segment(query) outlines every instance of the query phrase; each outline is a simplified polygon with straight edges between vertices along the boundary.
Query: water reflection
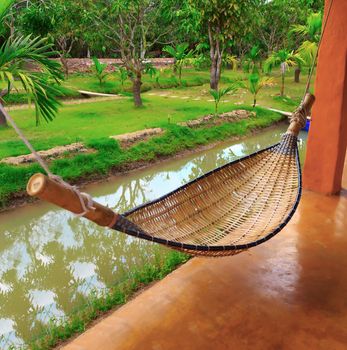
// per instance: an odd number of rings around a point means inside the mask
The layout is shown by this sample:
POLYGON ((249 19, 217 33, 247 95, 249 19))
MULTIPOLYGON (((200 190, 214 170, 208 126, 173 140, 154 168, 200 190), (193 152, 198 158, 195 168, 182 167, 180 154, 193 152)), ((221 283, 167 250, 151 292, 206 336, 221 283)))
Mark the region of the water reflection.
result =
MULTIPOLYGON (((165 254, 166 250, 160 246, 138 240, 120 233, 98 227, 87 220, 78 218, 67 212, 43 203, 33 205, 0 215, 0 338, 0 348, 8 348, 11 343, 18 347, 22 340, 26 341, 51 319, 59 320, 69 314, 74 307, 93 291, 100 290, 124 278, 133 267, 151 261, 157 253, 165 254)), ((249 138, 245 141, 219 146, 214 149, 164 163, 114 179, 105 183, 91 186, 87 189, 99 202, 121 212, 156 198, 209 171, 230 161, 256 151, 278 141, 286 126, 279 126, 274 129, 249 138)))

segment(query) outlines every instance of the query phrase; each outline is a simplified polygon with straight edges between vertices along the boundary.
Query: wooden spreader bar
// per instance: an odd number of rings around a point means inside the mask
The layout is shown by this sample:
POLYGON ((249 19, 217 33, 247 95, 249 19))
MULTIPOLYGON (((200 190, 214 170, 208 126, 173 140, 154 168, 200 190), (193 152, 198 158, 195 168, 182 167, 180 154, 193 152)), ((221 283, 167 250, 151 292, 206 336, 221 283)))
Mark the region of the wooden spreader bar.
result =
MULTIPOLYGON (((31 177, 27 185, 27 191, 30 196, 34 196, 70 211, 75 214, 83 213, 84 210, 79 197, 73 189, 68 187, 63 184, 49 178, 41 173, 37 173, 31 177)), ((90 210, 83 216, 101 226, 108 227, 112 227, 116 222, 119 215, 109 208, 102 205, 92 200, 91 206, 95 209, 90 210)), ((86 206, 88 205, 88 199, 84 194, 80 194, 86 206)))

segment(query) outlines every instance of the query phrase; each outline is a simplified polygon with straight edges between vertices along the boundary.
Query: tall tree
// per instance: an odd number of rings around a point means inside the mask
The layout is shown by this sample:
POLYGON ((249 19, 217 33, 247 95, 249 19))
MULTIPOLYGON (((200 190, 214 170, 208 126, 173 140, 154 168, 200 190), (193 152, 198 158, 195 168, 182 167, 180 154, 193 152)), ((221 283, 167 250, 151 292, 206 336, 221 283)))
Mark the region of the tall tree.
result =
POLYGON ((295 56, 293 52, 285 49, 280 50, 272 53, 265 62, 264 65, 264 71, 268 73, 275 67, 280 67, 281 75, 281 87, 280 94, 283 98, 284 95, 285 81, 285 74, 288 69, 290 66, 294 66, 298 59, 298 56, 295 56))
POLYGON ((259 5, 254 12, 254 21, 251 23, 255 26, 251 30, 253 33, 253 40, 256 39, 260 44, 267 55, 284 47, 293 50, 297 49, 297 43, 294 36, 288 36, 288 28, 295 24, 303 25, 306 21, 309 13, 323 10, 324 0, 274 0, 270 1, 266 0, 261 0, 259 5))
POLYGON ((306 24, 302 25, 298 24, 293 26, 290 32, 291 34, 295 34, 299 36, 303 41, 297 51, 304 60, 308 64, 312 63, 317 52, 318 47, 318 43, 320 39, 322 26, 322 13, 312 13, 307 19, 306 24))
POLYGON ((19 24, 23 33, 28 34, 32 34, 36 36, 48 36, 54 43, 63 66, 66 77, 69 75, 69 69, 67 59, 70 55, 74 44, 82 41, 86 31, 90 31, 90 24, 87 20, 88 17, 84 9, 89 0, 72 0, 47 0, 43 1, 37 0, 31 0, 30 6, 24 9, 19 17, 19 24))
POLYGON ((146 55, 153 46, 165 39, 165 37, 174 31, 174 21, 171 20, 171 11, 174 1, 168 0, 164 1, 156 0, 105 0, 95 4, 94 11, 96 15, 96 23, 104 35, 113 42, 115 51, 119 54, 122 61, 122 65, 127 69, 129 78, 131 79, 133 86, 134 103, 136 107, 142 106, 141 89, 143 72, 146 68, 146 55), (161 30, 157 30, 159 22, 161 26, 161 30))
MULTIPOLYGON (((38 124, 42 116, 47 121, 54 119, 59 104, 55 97, 59 92, 53 83, 59 83, 61 78, 60 64, 48 58, 54 54, 51 50, 52 45, 48 44, 46 39, 34 38, 30 36, 20 36, 16 37, 10 37, 0 46, 0 81, 6 82, 7 88, 2 91, 0 98, 11 93, 12 89, 19 83, 28 95, 28 101, 32 100, 36 109, 36 123, 38 124), (27 68, 31 64, 35 64, 40 68, 41 72, 34 72, 27 68)), ((11 4, 9 0, 6 6, 0 7, 0 23, 4 18, 6 12, 11 4)), ((0 114, 0 125, 6 125, 6 119, 1 111, 0 114)))
POLYGON ((252 13, 257 2, 257 0, 246 0, 242 1, 234 0, 200 0, 196 1, 191 0, 192 7, 200 13, 200 26, 202 31, 206 32, 209 41, 211 65, 210 72, 210 85, 211 89, 218 90, 218 86, 221 75, 222 61, 223 54, 227 45, 230 40, 237 40, 238 36, 245 35, 249 27, 249 23, 252 19, 252 13))
POLYGON ((255 107, 257 103, 257 96, 260 90, 262 89, 266 86, 270 85, 274 82, 272 78, 266 77, 262 77, 257 73, 259 72, 254 72, 249 75, 248 80, 248 84, 244 86, 247 87, 249 91, 252 94, 253 98, 253 107, 255 107))

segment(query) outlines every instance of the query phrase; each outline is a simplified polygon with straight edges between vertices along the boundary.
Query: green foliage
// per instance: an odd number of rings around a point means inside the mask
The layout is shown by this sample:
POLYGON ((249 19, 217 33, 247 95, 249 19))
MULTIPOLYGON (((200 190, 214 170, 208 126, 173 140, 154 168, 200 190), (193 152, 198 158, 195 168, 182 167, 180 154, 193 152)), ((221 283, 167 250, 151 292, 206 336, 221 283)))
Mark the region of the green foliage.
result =
MULTIPOLYGON (((81 98, 81 94, 78 91, 67 88, 61 85, 55 85, 56 90, 54 93, 55 98, 64 100, 67 99, 76 99, 81 98)), ((28 96, 26 93, 18 92, 14 93, 8 94, 3 97, 3 101, 8 105, 24 104, 28 103, 28 96)), ((31 99, 32 101, 32 97, 30 97, 31 99)))
POLYGON ((243 62, 243 67, 244 71, 253 73, 257 73, 258 71, 257 64, 260 62, 261 58, 261 51, 258 45, 254 45, 248 53, 247 53, 243 62))
POLYGON ((38 124, 42 116, 47 122, 53 119, 57 111, 59 104, 55 97, 59 94, 59 90, 55 87, 54 83, 60 83, 62 77, 60 69, 60 64, 48 58, 54 53, 50 51, 52 44, 48 44, 46 39, 28 37, 18 37, 12 40, 7 40, 0 48, 0 81, 6 82, 8 93, 10 93, 13 85, 15 85, 15 80, 19 80, 28 97, 29 103, 32 98, 36 108, 36 123, 38 124), (24 65, 29 63, 33 63, 38 65, 42 70, 39 74, 26 69, 24 65))
POLYGON ((253 107, 255 107, 257 102, 257 96, 260 90, 264 87, 270 85, 274 83, 274 79, 267 77, 262 77, 257 73, 250 73, 248 79, 248 86, 247 86, 249 91, 253 96, 253 107))
POLYGON ((121 83, 121 91, 124 91, 124 84, 128 77, 128 73, 126 69, 125 68, 121 66, 117 66, 115 71, 121 83))
POLYGON ((237 47, 241 49, 258 43, 262 49, 267 53, 286 47, 290 50, 295 50, 298 46, 296 37, 292 36, 288 36, 288 30, 293 24, 304 25, 310 13, 323 10, 324 0, 274 0, 270 1, 262 1, 251 14, 253 18, 251 31, 251 35, 241 37, 237 42, 237 47))
POLYGON ((98 59, 97 57, 93 57, 93 61, 94 65, 93 66, 95 74, 98 80, 100 85, 103 85, 108 75, 107 68, 107 63, 101 63, 98 59))
POLYGON ((272 53, 267 59, 264 64, 264 71, 267 73, 271 72, 274 67, 280 67, 282 80, 280 96, 284 96, 285 73, 289 68, 289 67, 293 66, 297 63, 295 62, 301 61, 300 55, 296 55, 291 51, 284 49, 280 50, 272 53))
POLYGON ((290 33, 297 35, 304 40, 300 46, 297 51, 298 56, 302 58, 303 62, 308 65, 312 64, 317 53, 319 40, 320 40, 322 25, 322 15, 319 11, 319 13, 313 13, 308 17, 305 25, 301 25, 299 24, 292 26, 290 33))
POLYGON ((178 70, 179 78, 179 84, 182 85, 182 69, 185 63, 186 64, 193 56, 193 52, 192 50, 188 51, 188 45, 187 43, 183 43, 175 46, 176 47, 170 46, 164 46, 163 51, 167 53, 172 57, 173 57, 175 61, 174 64, 174 73, 177 69, 178 70))
MULTIPOLYGON (((170 124, 162 124, 167 130, 164 135, 153 138, 146 142, 142 142, 126 150, 121 150, 117 142, 112 139, 106 138, 95 139, 88 142, 87 146, 92 147, 98 151, 96 153, 84 154, 79 154, 73 157, 69 158, 56 159, 51 162, 51 170, 56 174, 71 182, 76 181, 81 178, 86 179, 90 177, 95 178, 95 176, 104 176, 112 169, 122 168, 126 164, 141 161, 154 159, 161 156, 169 156, 181 151, 214 141, 222 140, 228 137, 244 135, 247 131, 257 127, 264 127, 283 118, 278 114, 255 107, 257 115, 256 121, 252 119, 248 120, 242 120, 237 122, 224 124, 212 128, 192 129, 170 124)), ((0 182, 3 184, 0 188, 0 203, 4 206, 14 194, 23 191, 29 178, 36 172, 40 171, 39 165, 35 163, 27 166, 11 166, 0 163, 0 182)), ((243 109, 250 109, 246 106, 242 106, 243 109)))
POLYGON ((237 71, 239 62, 238 58, 234 55, 226 55, 224 59, 225 63, 230 66, 233 71, 237 71))
POLYGON ((151 79, 156 76, 156 75, 158 71, 151 62, 146 62, 144 70, 144 73, 149 75, 151 78, 151 79))
POLYGON ((242 1, 234 0, 222 0, 216 1, 202 0, 190 1, 193 11, 199 13, 199 23, 201 32, 208 38, 209 42, 211 65, 211 76, 210 85, 211 89, 217 90, 221 75, 221 69, 223 54, 226 48, 230 46, 230 41, 236 37, 247 34, 250 28, 249 23, 252 18, 251 14, 257 2, 256 0, 246 0, 242 1))
POLYGON ((218 111, 218 106, 220 101, 222 97, 231 92, 235 92, 240 86, 240 85, 236 83, 231 86, 225 88, 221 88, 217 90, 211 89, 210 88, 210 93, 213 98, 214 98, 215 102, 215 114, 217 117, 218 111))
POLYGON ((15 0, 2 0, 0 4, 0 23, 2 23, 5 16, 9 9, 13 4, 15 0))

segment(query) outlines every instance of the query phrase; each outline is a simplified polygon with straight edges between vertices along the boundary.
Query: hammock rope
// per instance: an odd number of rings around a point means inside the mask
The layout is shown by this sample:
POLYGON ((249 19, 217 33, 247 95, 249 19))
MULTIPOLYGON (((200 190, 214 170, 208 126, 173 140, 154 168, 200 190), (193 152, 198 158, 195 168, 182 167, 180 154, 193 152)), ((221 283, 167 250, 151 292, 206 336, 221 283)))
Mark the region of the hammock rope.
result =
POLYGON ((4 108, 0 102, 0 112, 4 115, 6 120, 13 128, 19 137, 30 151, 36 160, 44 170, 47 174, 49 178, 55 181, 60 183, 67 188, 69 188, 74 191, 79 199, 82 209, 81 213, 77 213, 74 215, 81 217, 87 214, 87 212, 94 209, 92 202, 93 202, 92 197, 88 194, 84 192, 80 192, 77 187, 78 186, 73 186, 64 181, 62 178, 56 175, 51 172, 47 163, 39 154, 18 126, 13 119, 7 112, 4 108), (84 202, 83 196, 88 200, 84 202))
POLYGON ((328 20, 330 16, 331 11, 334 0, 331 0, 328 8, 326 17, 324 23, 322 27, 322 31, 320 39, 318 42, 317 49, 312 62, 307 81, 306 86, 303 97, 304 100, 306 94, 309 93, 311 83, 313 74, 316 64, 319 52, 323 37, 324 37, 326 28, 327 26, 328 20))
POLYGON ((304 97, 300 105, 292 114, 287 132, 283 135, 281 141, 277 144, 222 166, 151 202, 146 203, 123 214, 118 214, 94 201, 87 193, 80 192, 76 186, 72 186, 51 172, 47 163, 34 148, 0 103, 0 110, 38 162, 49 176, 35 173, 29 181, 27 187, 28 194, 55 204, 70 211, 78 216, 82 216, 102 226, 195 255, 210 256, 219 256, 234 255, 266 241, 282 230, 289 221, 297 208, 301 195, 301 173, 297 142, 297 137, 301 129, 305 124, 315 99, 309 92, 310 85, 322 38, 324 34, 332 6, 333 0, 331 0, 316 53, 309 74, 304 97))

